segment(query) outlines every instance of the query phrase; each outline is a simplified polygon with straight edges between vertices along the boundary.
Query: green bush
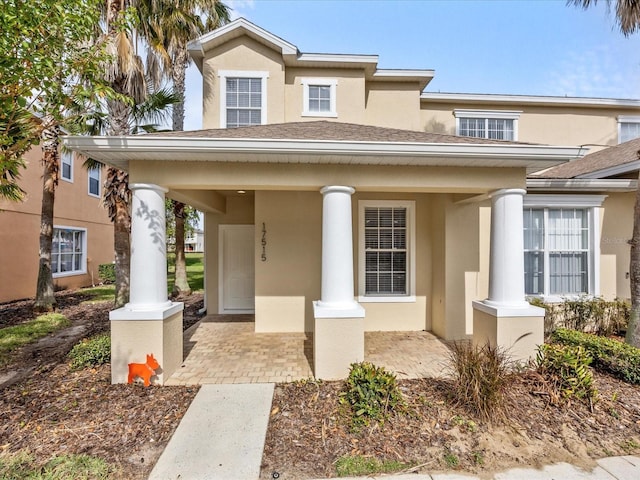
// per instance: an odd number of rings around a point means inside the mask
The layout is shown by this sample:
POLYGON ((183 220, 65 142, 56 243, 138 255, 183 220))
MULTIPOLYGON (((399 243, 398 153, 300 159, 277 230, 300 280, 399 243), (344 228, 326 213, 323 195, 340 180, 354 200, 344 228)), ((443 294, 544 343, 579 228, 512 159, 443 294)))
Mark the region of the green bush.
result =
POLYGON ((111 340, 109 334, 102 334, 89 339, 82 340, 74 346, 68 355, 71 360, 71 365, 72 369, 78 369, 95 367, 110 362, 111 350, 111 340))
POLYGON ((101 280, 104 284, 110 284, 115 282, 115 263, 109 263, 107 264, 100 264, 98 267, 98 273, 101 280))
POLYGON ((452 385, 452 392, 455 404, 464 408, 483 420, 492 420, 495 416, 504 414, 504 400, 506 391, 513 378, 511 372, 510 363, 507 354, 499 348, 486 344, 480 347, 469 342, 455 342, 451 345, 450 356, 454 381, 452 385))
POLYGON ((345 383, 345 389, 340 395, 341 403, 349 406, 351 410, 351 418, 353 427, 367 426, 373 421, 382 423, 389 418, 396 408, 404 409, 405 402, 397 384, 396 376, 382 368, 367 362, 352 363, 349 375, 345 383))
POLYGON ((573 300, 566 300, 560 303, 545 303, 540 298, 529 299, 531 304, 545 309, 545 332, 549 337, 556 328, 563 328, 607 336, 618 334, 626 331, 630 316, 630 305, 628 301, 617 299, 608 302, 601 298, 585 298, 573 300))
POLYGON ((640 384, 640 349, 616 340, 585 333, 564 329, 558 329, 553 333, 552 337, 555 342, 567 345, 580 346, 584 347, 593 358, 593 366, 598 370, 610 373, 619 378, 629 383, 640 384))
POLYGON ((593 383, 593 375, 589 366, 593 360, 586 349, 582 346, 551 344, 544 344, 539 347, 536 362, 538 372, 551 384, 553 390, 565 398, 575 397, 582 399, 591 399, 595 398, 597 391, 593 383))

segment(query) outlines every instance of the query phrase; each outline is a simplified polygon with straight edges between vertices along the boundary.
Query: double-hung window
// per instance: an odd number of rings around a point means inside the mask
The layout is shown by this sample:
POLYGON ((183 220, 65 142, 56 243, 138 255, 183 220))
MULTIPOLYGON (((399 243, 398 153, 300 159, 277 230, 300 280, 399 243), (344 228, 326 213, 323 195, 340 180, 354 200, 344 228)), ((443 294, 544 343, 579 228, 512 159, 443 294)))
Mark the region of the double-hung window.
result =
POLYGON ((456 118, 456 129, 457 135, 470 137, 501 140, 516 141, 518 136, 518 121, 521 111, 494 111, 472 110, 457 110, 453 110, 456 118))
POLYGON ((60 165, 61 163, 60 170, 61 178, 66 181, 73 182, 73 152, 64 151, 60 153, 60 165))
POLYGON ((88 170, 88 194, 96 197, 100 197, 100 188, 101 170, 98 166, 97 168, 93 168, 88 170))
POLYGON ((622 115, 618 117, 618 137, 619 143, 623 143, 640 137, 640 116, 622 116, 622 115))
POLYGON ((336 104, 336 90, 337 80, 333 79, 313 78, 304 78, 300 80, 303 87, 303 109, 302 116, 329 117, 337 117, 336 104))
POLYGON ((361 301, 395 301, 415 295, 414 225, 415 219, 413 202, 399 201, 359 201, 360 242, 359 265, 359 292, 361 301))
POLYGON ((220 71, 221 99, 221 116, 220 123, 222 127, 231 128, 245 126, 266 124, 266 80, 268 76, 267 72, 256 72, 220 71))
POLYGON ((597 294, 597 259, 599 254, 595 219, 598 210, 594 207, 601 206, 604 196, 574 196, 562 199, 552 196, 531 196, 525 197, 523 217, 524 235, 524 252, 525 292, 529 295, 538 295, 548 297, 559 297, 577 295, 597 294))
POLYGON ((54 277, 86 273, 86 229, 71 227, 65 227, 55 226, 53 233, 51 265, 54 277))

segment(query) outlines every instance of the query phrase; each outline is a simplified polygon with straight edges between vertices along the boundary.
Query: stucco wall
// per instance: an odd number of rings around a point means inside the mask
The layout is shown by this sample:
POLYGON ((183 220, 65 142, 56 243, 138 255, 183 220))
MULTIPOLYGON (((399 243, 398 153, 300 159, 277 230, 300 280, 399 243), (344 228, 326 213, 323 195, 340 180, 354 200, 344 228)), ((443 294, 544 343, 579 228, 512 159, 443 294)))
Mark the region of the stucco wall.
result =
POLYGON ((419 98, 420 92, 418 82, 368 82, 367 89, 366 109, 364 118, 365 124, 391 128, 414 130, 421 130, 420 113, 420 103, 419 98))
POLYGON ((601 270, 600 283, 601 294, 608 299, 617 298, 630 298, 630 283, 627 273, 629 272, 630 248, 628 241, 632 237, 634 193, 610 193, 604 202, 601 212, 600 263, 601 270))
MULTIPOLYGON (((39 241, 42 192, 42 181, 41 152, 37 145, 25 156, 29 166, 22 174, 19 184, 27 193, 25 200, 19 203, 0 200, 0 243, 3 247, 0 251, 0 302, 35 297, 39 260, 39 241)), ((87 172, 82 165, 82 159, 76 158, 73 163, 73 183, 61 179, 56 190, 54 213, 54 226, 78 227, 87 229, 87 273, 54 278, 54 284, 59 288, 72 288, 99 283, 98 264, 113 262, 113 227, 99 198, 88 195, 88 185, 87 172)))

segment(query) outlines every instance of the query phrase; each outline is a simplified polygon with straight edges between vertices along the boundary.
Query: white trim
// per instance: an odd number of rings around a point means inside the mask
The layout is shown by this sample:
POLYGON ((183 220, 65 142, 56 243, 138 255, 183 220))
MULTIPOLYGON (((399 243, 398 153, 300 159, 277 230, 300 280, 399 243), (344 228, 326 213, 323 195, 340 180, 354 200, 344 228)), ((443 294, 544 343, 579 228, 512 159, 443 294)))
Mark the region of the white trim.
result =
POLYGON ((416 243, 415 239, 416 235, 416 202, 412 200, 358 200, 358 207, 358 298, 358 302, 369 303, 407 303, 416 301, 416 243), (407 211, 407 257, 407 266, 409 270, 407 277, 408 286, 408 293, 404 295, 365 295, 366 282, 365 237, 364 213, 366 207, 404 207, 407 211))
POLYGON ((523 203, 523 207, 532 207, 559 208, 563 207, 572 208, 582 208, 601 207, 608 195, 565 195, 561 194, 557 195, 552 195, 528 194, 524 196, 523 203))
MULTIPOLYGON (((57 225, 54 224, 53 228, 55 235, 55 230, 65 230, 78 231, 82 232, 82 248, 81 269, 79 270, 63 272, 52 273, 53 279, 68 277, 72 276, 83 275, 87 273, 87 258, 88 254, 87 249, 88 244, 87 233, 87 228, 75 226, 57 225)), ((53 247, 51 253, 53 257, 53 247)))
POLYGON ((102 188, 102 168, 98 167, 97 168, 87 169, 87 192, 89 196, 96 198, 101 198, 102 188), (95 172, 94 171, 98 173, 97 182, 98 180, 98 194, 91 193, 91 172, 95 172))
POLYGON ((580 106, 601 108, 608 107, 623 107, 636 108, 640 107, 640 100, 603 98, 581 97, 516 95, 500 94, 480 94, 425 92, 421 94, 421 100, 435 102, 462 102, 493 103, 508 103, 523 104, 546 105, 559 105, 580 106))
POLYGON ((627 173, 632 172, 640 168, 640 160, 634 161, 618 165, 595 171, 585 174, 577 176, 576 178, 595 179, 623 174, 627 173))
POLYGON ((74 183, 74 153, 70 151, 60 151, 60 178, 65 181, 70 183, 74 183), (64 161, 65 157, 69 159, 70 171, 70 178, 65 178, 63 174, 64 170, 64 161))
POLYGON ((300 53, 297 58, 298 62, 325 62, 330 63, 334 62, 343 63, 353 63, 376 64, 379 58, 378 55, 348 54, 310 53, 300 53))
POLYGON ((528 191, 543 190, 583 191, 615 191, 629 192, 637 190, 637 180, 623 179, 562 179, 528 178, 526 184, 528 191))
POLYGON ((218 72, 220 91, 220 128, 227 128, 226 121, 227 108, 226 101, 226 82, 227 78, 261 78, 261 125, 267 124, 267 80, 269 77, 269 71, 254 71, 232 70, 219 70, 218 72))
MULTIPOLYGON (((255 230, 254 224, 220 224, 218 227, 218 314, 254 314, 256 309, 227 309, 224 305, 224 254, 223 250, 224 244, 223 234, 225 230, 241 227, 250 227, 255 230)), ((254 275, 254 287, 255 285, 255 273, 254 275)), ((255 300, 255 294, 254 296, 254 302, 255 300)))
POLYGON ((302 117, 330 117, 337 118, 336 99, 336 88, 338 81, 337 79, 304 77, 300 79, 303 90, 303 102, 302 117), (328 112, 318 111, 309 111, 309 86, 328 86, 330 89, 330 108, 328 112))

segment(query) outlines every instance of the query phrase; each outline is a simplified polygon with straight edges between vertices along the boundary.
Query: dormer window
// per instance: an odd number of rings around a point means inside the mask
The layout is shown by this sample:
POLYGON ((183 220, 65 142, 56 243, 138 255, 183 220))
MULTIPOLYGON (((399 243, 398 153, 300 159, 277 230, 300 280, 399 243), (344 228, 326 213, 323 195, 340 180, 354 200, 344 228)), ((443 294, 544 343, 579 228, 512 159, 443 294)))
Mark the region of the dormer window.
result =
POLYGON ((234 71, 219 71, 221 90, 220 94, 221 104, 221 114, 220 125, 224 128, 232 128, 245 126, 266 124, 266 80, 268 76, 268 72, 234 71))
POLYGON ((317 78, 304 78, 300 81, 303 87, 303 107, 302 116, 325 117, 337 117, 336 104, 336 90, 337 80, 333 79, 317 78))

